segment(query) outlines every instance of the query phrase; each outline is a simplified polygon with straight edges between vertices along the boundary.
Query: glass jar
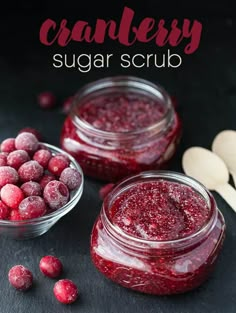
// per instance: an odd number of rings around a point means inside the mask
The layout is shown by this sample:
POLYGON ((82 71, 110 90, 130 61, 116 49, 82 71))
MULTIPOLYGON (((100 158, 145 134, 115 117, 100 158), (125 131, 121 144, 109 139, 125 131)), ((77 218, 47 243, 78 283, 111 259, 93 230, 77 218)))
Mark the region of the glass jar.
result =
POLYGON ((147 171, 126 179, 116 186, 108 195, 105 199, 100 213, 94 225, 91 236, 91 254, 92 260, 96 268, 105 276, 115 282, 123 286, 140 292, 158 295, 166 295, 186 292, 197 287, 205 281, 213 269, 223 243, 225 235, 225 224, 224 219, 221 213, 218 209, 215 201, 211 193, 203 186, 195 180, 183 174, 167 171, 147 171), (209 208, 209 215, 200 229, 188 236, 181 238, 170 240, 155 240, 141 239, 127 233, 113 223, 109 217, 111 207, 115 200, 120 198, 124 192, 135 187, 141 182, 155 182, 158 180, 163 180, 169 182, 175 182, 179 184, 191 187, 194 192, 201 196, 207 208, 209 208))
MULTIPOLYGON (((74 99, 74 103, 69 115, 65 120, 61 135, 61 147, 75 157, 81 166, 85 174, 92 177, 108 181, 116 181, 129 175, 138 173, 145 170, 166 168, 175 151, 180 138, 181 133, 180 120, 174 109, 170 96, 162 87, 145 80, 139 78, 127 76, 119 76, 98 80, 87 85, 78 92, 74 99), (161 113, 160 117, 154 121, 155 115, 149 112, 149 117, 151 124, 141 124, 132 130, 128 124, 124 125, 124 129, 112 129, 114 123, 123 116, 117 116, 112 112, 108 122, 101 122, 97 121, 90 123, 82 117, 81 111, 88 103, 92 103, 92 108, 88 114, 94 114, 99 101, 110 101, 111 109, 120 101, 121 105, 125 105, 129 106, 129 114, 132 115, 131 105, 134 113, 136 110, 137 102, 143 101, 149 103, 153 110, 157 110, 157 105, 161 113), (109 126, 109 130, 100 128, 105 124, 109 126)), ((148 110, 143 112, 144 118, 148 110)), ((137 119, 143 119, 139 115, 137 119)))

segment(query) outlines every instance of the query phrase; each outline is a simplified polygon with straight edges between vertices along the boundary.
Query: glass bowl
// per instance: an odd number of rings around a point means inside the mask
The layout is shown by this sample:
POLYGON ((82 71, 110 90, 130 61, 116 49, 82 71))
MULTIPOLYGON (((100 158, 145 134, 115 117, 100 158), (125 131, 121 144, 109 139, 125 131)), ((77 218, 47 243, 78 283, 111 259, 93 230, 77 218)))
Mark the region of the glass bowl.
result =
POLYGON ((0 220, 0 236, 5 236, 20 240, 21 239, 30 239, 42 235, 48 231, 57 221, 69 212, 76 206, 80 199, 83 192, 84 182, 84 176, 81 168, 75 159, 71 155, 60 149, 52 145, 44 143, 40 143, 52 151, 53 155, 60 153, 65 155, 69 158, 71 162, 70 167, 78 170, 81 175, 81 185, 76 189, 70 192, 70 199, 68 203, 59 209, 41 217, 22 221, 18 221, 0 220))

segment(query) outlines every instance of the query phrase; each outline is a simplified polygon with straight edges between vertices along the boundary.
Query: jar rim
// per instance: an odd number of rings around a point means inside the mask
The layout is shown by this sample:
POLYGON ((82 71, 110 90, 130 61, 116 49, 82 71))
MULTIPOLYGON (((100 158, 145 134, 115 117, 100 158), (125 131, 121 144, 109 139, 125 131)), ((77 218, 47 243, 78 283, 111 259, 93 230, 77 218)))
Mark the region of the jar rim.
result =
POLYGON ((104 139, 114 139, 119 138, 119 140, 133 138, 131 137, 137 136, 143 133, 152 132, 156 134, 163 132, 169 125, 173 121, 174 115, 174 110, 171 98, 168 93, 161 85, 152 83, 152 82, 142 78, 126 75, 128 76, 112 76, 96 80, 83 86, 79 91, 75 94, 72 106, 71 113, 72 119, 76 126, 82 129, 87 131, 91 135, 98 136, 104 139), (162 98, 165 103, 166 107, 166 111, 164 115, 157 122, 143 128, 133 130, 125 132, 114 132, 106 131, 96 128, 92 125, 79 117, 75 112, 76 107, 81 100, 85 97, 93 93, 103 90, 107 90, 111 88, 133 88, 144 91, 155 97, 159 99, 162 98))
POLYGON ((213 196, 207 188, 198 181, 191 177, 181 173, 173 171, 164 171, 160 170, 158 171, 145 171, 133 176, 130 176, 120 181, 120 183, 108 194, 103 203, 101 212, 105 222, 105 226, 109 232, 114 238, 118 236, 121 241, 128 240, 132 242, 135 246, 141 244, 145 244, 150 246, 154 245, 163 248, 168 246, 179 245, 184 245, 195 239, 199 240, 198 238, 203 234, 213 229, 217 221, 217 213, 220 212, 218 208, 215 200, 213 196), (186 185, 191 187, 203 196, 207 203, 211 211, 209 215, 209 219, 207 219, 201 228, 197 231, 185 237, 176 239, 168 240, 156 240, 146 239, 135 237, 125 232, 121 229, 113 224, 110 220, 106 212, 111 202, 117 195, 122 193, 135 183, 137 183, 139 179, 146 179, 148 178, 169 180, 171 179, 175 181, 186 185))

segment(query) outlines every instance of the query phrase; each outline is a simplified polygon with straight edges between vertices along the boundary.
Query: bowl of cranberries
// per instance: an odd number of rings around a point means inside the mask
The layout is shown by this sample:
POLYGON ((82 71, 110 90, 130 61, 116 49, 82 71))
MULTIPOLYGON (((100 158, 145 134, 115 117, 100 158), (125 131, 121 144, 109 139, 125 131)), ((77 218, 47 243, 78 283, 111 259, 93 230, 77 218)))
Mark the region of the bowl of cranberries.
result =
POLYGON ((39 236, 46 232, 62 217, 74 208, 80 199, 83 191, 84 180, 82 169, 72 156, 60 149, 49 144, 39 142, 36 136, 29 132, 18 133, 17 138, 8 138, 2 141, 0 145, 0 235, 6 235, 15 239, 27 239, 39 236))

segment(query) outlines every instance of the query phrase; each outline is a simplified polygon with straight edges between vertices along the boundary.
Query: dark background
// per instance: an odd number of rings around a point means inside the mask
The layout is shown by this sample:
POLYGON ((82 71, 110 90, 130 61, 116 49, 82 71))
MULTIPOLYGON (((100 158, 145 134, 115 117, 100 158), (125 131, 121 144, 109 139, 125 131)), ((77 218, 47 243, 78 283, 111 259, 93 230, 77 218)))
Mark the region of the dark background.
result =
MULTIPOLYGON (((135 1, 114 3, 96 2, 86 2, 77 6, 67 3, 50 2, 51 7, 45 5, 41 2, 36 5, 26 1, 20 6, 16 4, 7 9, 1 9, 0 18, 0 140, 16 135, 21 128, 30 126, 42 131, 45 141, 59 146, 60 131, 65 117, 61 111, 61 104, 65 98, 73 94, 84 84, 99 78, 119 74, 136 75, 161 84, 173 95, 177 97, 179 104, 178 109, 183 120, 184 131, 181 143, 171 169, 181 171, 181 158, 184 150, 191 145, 199 145, 209 148, 215 135, 223 129, 236 129, 236 19, 233 15, 232 8, 227 1, 210 4, 201 1, 190 3, 186 1, 179 1, 175 3, 147 1, 135 1), (104 45, 82 44, 75 43, 66 48, 60 48, 56 46, 46 47, 41 45, 38 38, 39 29, 42 22, 49 17, 58 21, 66 17, 72 25, 76 20, 84 19, 94 23, 96 18, 113 18, 119 20, 125 4, 136 10, 135 24, 148 15, 157 19, 164 18, 169 22, 173 18, 197 18, 203 25, 203 32, 199 49, 192 55, 184 55, 182 47, 172 50, 183 56, 183 65, 176 69, 136 68, 122 69, 119 65, 118 56, 122 53, 164 53, 168 47, 161 49, 152 44, 137 44, 128 48, 108 40, 104 45), (114 53, 117 57, 113 61, 109 69, 94 69, 84 75, 76 69, 56 69, 52 67, 52 57, 53 53, 93 53, 114 53), (51 111, 43 111, 38 107, 36 99, 38 92, 52 90, 58 98, 58 107, 51 111)), ((45 313, 52 312, 113 313, 123 312, 198 313, 212 312, 217 313, 235 313, 236 305, 235 291, 236 281, 235 261, 236 257, 236 215, 220 197, 215 194, 217 202, 226 220, 227 228, 226 240, 215 271, 209 281, 196 290, 183 295, 167 297, 148 296, 129 291, 105 279, 92 265, 89 254, 89 237, 94 220, 102 206, 97 193, 103 183, 87 178, 84 193, 79 204, 73 211, 63 218, 47 233, 41 237, 23 242, 0 238, 1 257, 0 262, 0 313, 25 312, 45 313), (80 290, 80 299, 71 306, 63 306, 54 299, 52 292, 54 281, 43 277, 39 272, 38 265, 40 258, 48 253, 60 257, 66 269, 63 276, 74 280, 80 290), (19 293, 10 287, 7 280, 8 269, 15 264, 23 264, 32 270, 35 278, 35 287, 27 293, 19 293)))

